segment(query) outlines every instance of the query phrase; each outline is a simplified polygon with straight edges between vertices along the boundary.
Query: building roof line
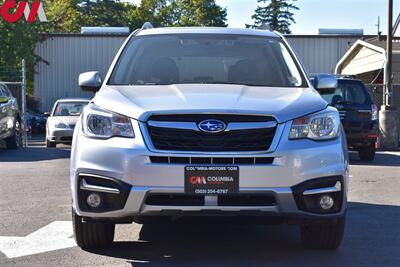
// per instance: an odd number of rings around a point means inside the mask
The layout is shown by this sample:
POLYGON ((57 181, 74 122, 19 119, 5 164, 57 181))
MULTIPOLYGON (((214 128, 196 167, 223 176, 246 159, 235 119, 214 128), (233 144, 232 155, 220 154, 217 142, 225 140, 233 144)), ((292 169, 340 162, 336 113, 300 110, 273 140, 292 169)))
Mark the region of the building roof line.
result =
POLYGON ((386 52, 385 49, 375 45, 362 40, 357 40, 350 48, 342 57, 337 64, 335 68, 335 74, 339 74, 338 72, 349 56, 360 46, 366 47, 377 52, 386 56, 386 52))

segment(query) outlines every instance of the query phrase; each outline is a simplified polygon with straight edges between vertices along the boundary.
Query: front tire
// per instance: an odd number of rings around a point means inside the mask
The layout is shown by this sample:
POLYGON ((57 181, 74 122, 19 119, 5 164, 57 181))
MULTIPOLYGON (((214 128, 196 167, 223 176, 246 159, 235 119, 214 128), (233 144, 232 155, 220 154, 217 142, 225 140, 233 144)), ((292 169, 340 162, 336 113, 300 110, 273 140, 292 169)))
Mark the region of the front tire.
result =
POLYGON ((376 151, 375 147, 371 145, 372 146, 365 147, 360 149, 359 152, 359 156, 362 161, 373 161, 375 158, 376 151))
POLYGON ((302 241, 305 246, 309 248, 316 249, 324 249, 333 250, 337 249, 340 245, 342 241, 344 233, 345 223, 345 218, 343 218, 327 223, 313 224, 300 226, 301 236, 302 241))
POLYGON ((56 143, 54 142, 49 141, 46 137, 46 147, 49 148, 55 148, 56 147, 56 143))
POLYGON ((19 121, 17 121, 15 125, 15 127, 13 135, 5 140, 5 144, 7 149, 16 149, 20 147, 20 145, 22 142, 21 137, 22 139, 21 132, 21 127, 19 121))
POLYGON ((113 242, 115 231, 115 224, 111 223, 97 222, 89 222, 91 221, 83 222, 82 217, 76 214, 75 211, 72 211, 72 218, 73 228, 75 240, 78 246, 83 249, 90 249, 105 248, 111 246, 113 242))

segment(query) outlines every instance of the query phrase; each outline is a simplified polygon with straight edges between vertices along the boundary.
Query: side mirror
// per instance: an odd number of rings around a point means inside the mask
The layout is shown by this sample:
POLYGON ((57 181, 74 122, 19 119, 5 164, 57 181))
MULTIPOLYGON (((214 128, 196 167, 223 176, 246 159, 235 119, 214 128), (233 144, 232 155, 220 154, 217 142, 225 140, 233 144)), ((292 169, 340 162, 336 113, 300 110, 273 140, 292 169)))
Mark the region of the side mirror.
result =
POLYGON ((313 85, 316 90, 322 95, 327 94, 332 94, 336 91, 338 84, 337 78, 334 76, 327 74, 319 74, 314 77, 313 81, 313 85))
POLYGON ((51 112, 44 112, 44 114, 47 118, 48 117, 51 115, 51 112))
POLYGON ((79 85, 81 90, 85 91, 96 92, 101 88, 102 82, 102 78, 99 72, 95 71, 91 71, 93 72, 88 72, 80 74, 79 77, 79 85))
POLYGON ((0 97, 0 104, 8 103, 9 99, 6 97, 0 97))

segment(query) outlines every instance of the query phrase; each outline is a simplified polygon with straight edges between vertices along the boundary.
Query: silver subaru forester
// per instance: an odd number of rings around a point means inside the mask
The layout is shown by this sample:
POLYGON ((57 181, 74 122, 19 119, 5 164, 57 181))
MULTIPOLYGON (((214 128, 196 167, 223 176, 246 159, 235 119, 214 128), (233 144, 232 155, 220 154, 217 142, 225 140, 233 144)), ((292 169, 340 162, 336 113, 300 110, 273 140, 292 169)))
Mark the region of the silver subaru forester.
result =
POLYGON ((328 75, 317 75, 311 84, 301 63, 282 35, 274 32, 243 29, 211 28, 153 28, 147 25, 134 32, 123 45, 104 80, 97 71, 80 74, 79 83, 82 90, 98 91, 95 97, 84 110, 74 132, 71 159, 71 185, 73 201, 72 215, 75 237, 78 245, 83 248, 105 247, 113 243, 115 224, 136 222, 141 224, 173 221, 186 216, 224 216, 231 219, 244 218, 250 222, 260 218, 300 225, 302 241, 310 248, 336 249, 340 245, 344 229, 348 182, 348 161, 346 141, 337 110, 326 103, 319 95, 332 92, 337 85, 336 79, 328 75))

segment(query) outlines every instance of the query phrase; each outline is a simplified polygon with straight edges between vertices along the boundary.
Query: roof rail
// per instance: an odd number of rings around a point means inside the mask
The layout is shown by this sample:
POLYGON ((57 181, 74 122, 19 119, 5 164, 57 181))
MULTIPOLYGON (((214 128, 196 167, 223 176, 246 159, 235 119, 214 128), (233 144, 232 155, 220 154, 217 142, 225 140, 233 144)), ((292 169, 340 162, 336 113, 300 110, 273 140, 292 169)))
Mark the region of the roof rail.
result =
MULTIPOLYGON (((331 74, 327 73, 327 75, 330 75, 337 78, 338 79, 357 79, 356 75, 346 74, 331 74)), ((309 75, 310 79, 316 78, 314 77, 318 75, 320 75, 315 73, 310 73, 309 75)))
POLYGON ((142 27, 141 30, 153 29, 154 28, 152 24, 149 22, 145 22, 142 27))

